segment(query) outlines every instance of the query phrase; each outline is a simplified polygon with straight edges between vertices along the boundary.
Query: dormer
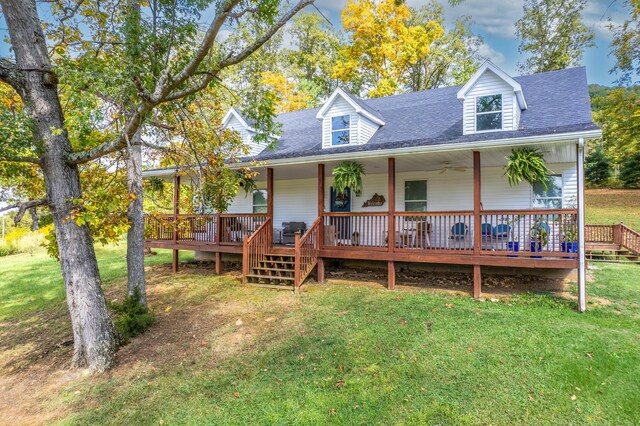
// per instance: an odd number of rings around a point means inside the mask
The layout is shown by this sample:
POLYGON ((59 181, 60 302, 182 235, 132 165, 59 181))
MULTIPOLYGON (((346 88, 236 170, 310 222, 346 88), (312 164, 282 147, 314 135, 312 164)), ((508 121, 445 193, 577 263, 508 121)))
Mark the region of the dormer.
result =
POLYGON ((463 134, 469 134, 489 132, 518 130, 521 112, 527 108, 521 85, 511 77, 491 62, 486 61, 462 88, 458 91, 457 96, 463 103, 463 134))
POLYGON ((251 125, 249 120, 242 115, 239 111, 232 107, 225 116, 222 121, 222 126, 227 129, 233 130, 238 132, 242 140, 249 148, 249 155, 253 156, 258 154, 266 148, 267 144, 265 143, 258 143, 253 140, 253 138, 256 133, 256 129, 251 125))
POLYGON ((331 148, 348 145, 359 145, 366 144, 380 127, 385 124, 379 113, 354 96, 340 88, 337 88, 317 113, 316 118, 322 121, 322 148, 331 148))

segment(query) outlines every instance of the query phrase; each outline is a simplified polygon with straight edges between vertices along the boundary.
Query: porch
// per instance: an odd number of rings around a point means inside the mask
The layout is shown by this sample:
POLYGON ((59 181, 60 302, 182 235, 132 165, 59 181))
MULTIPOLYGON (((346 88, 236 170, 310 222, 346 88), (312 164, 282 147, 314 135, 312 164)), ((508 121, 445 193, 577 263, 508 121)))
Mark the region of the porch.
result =
MULTIPOLYGON (((261 170, 259 184, 264 193, 264 212, 248 213, 259 205, 239 195, 226 214, 180 214, 177 204, 173 214, 146 216, 146 246, 174 249, 174 270, 178 265, 178 250, 189 250, 215 253, 218 273, 222 253, 242 253, 244 282, 297 289, 317 266, 318 281, 324 281, 324 264, 326 259, 361 259, 388 262, 388 289, 395 287, 395 262, 412 262, 469 265, 474 267, 474 297, 481 296, 481 266, 565 269, 579 269, 581 245, 577 235, 581 225, 578 203, 567 209, 564 200, 568 196, 580 197, 579 178, 581 152, 575 143, 547 143, 544 148, 564 180, 570 182, 560 197, 560 208, 531 208, 531 187, 526 184, 511 189, 501 175, 502 164, 511 147, 481 151, 466 151, 384 158, 379 157, 362 160, 367 168, 364 193, 351 198, 349 211, 333 211, 334 197, 330 182, 330 169, 336 162, 265 167, 261 170), (431 184, 429 195, 425 195, 424 211, 410 211, 416 202, 408 199, 408 194, 398 194, 396 182, 399 175, 406 185, 422 178, 431 184), (295 221, 303 222, 305 226, 288 244, 282 237, 284 224, 295 221), (367 203, 376 196, 377 203, 367 203), (444 172, 437 168, 446 165, 444 172)), ((175 200, 179 199, 180 177, 175 175, 175 200)))

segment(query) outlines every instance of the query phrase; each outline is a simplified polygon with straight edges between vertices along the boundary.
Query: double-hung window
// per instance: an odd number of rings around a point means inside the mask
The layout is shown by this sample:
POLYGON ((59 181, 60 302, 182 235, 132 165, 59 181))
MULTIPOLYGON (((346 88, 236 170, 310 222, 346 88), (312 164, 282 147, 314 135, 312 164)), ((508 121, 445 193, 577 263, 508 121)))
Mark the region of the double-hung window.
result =
POLYGON ((480 131, 501 130, 502 128, 503 107, 502 96, 500 93, 495 95, 481 96, 476 98, 476 131, 480 131))
POLYGON ((556 209, 561 209, 563 205, 563 188, 562 190, 563 180, 561 175, 552 175, 550 178, 550 182, 546 191, 542 184, 537 183, 533 185, 533 197, 532 204, 533 208, 556 209))
POLYGON ((331 142, 332 146, 345 145, 350 143, 350 115, 342 115, 342 116, 331 117, 331 142))
POLYGON ((253 213, 267 213, 267 199, 268 195, 266 190, 253 190, 253 213))
POLYGON ((418 212, 422 212, 427 211, 427 180, 419 180, 417 181, 405 181, 405 211, 418 212))

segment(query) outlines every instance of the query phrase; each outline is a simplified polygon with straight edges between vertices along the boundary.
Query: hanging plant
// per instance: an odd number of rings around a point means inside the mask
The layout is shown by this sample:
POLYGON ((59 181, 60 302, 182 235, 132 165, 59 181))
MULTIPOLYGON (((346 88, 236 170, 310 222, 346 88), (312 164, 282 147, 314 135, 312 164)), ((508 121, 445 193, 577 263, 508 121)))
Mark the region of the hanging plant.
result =
POLYGON ((551 172, 547 167, 544 158, 544 154, 536 149, 527 147, 512 149, 512 154, 506 157, 507 163, 504 168, 504 175, 507 176, 510 186, 518 186, 523 180, 528 182, 532 185, 536 184, 541 184, 547 191, 551 180, 550 176, 551 172))
POLYGON ((248 168, 242 168, 236 172, 239 182, 239 186, 245 190, 245 197, 253 193, 253 191, 258 189, 254 177, 257 173, 248 168))
POLYGON ((357 194, 361 193, 362 189, 362 176, 365 175, 365 169, 363 165, 354 161, 344 161, 336 166, 333 170, 332 173, 334 179, 333 186, 337 194, 344 195, 348 187, 352 191, 353 191, 357 194))

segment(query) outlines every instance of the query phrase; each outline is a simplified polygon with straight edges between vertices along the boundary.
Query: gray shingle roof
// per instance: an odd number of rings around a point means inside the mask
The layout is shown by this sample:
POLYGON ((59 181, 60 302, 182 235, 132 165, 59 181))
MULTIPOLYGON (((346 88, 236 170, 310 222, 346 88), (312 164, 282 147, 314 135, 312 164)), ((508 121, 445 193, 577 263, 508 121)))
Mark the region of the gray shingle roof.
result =
POLYGON ((568 69, 514 78, 521 84, 529 108, 522 112, 519 129, 515 131, 502 131, 463 135, 462 126, 462 105, 455 95, 461 86, 443 88, 367 100, 357 100, 371 112, 383 118, 385 124, 377 131, 369 142, 363 145, 334 147, 330 149, 322 149, 322 122, 315 117, 319 109, 303 110, 279 115, 277 119, 283 126, 283 132, 274 150, 265 150, 254 158, 261 160, 288 158, 401 148, 405 147, 463 143, 486 140, 507 139, 528 136, 547 135, 599 129, 592 121, 585 67, 568 69))

